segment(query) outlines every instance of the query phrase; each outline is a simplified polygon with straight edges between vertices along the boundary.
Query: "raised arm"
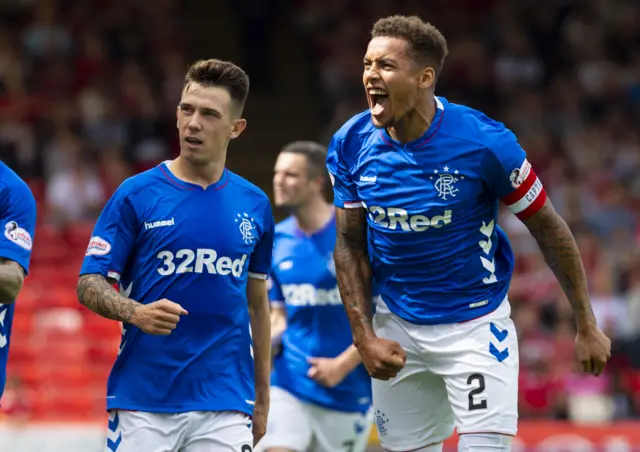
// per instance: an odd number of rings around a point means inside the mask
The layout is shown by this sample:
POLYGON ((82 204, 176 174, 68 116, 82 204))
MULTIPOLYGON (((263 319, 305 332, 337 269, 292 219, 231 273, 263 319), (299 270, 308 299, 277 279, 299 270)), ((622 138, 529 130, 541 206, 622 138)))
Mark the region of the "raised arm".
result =
POLYGON ((0 304, 10 304, 14 302, 17 297, 19 292, 22 287, 24 280, 24 272, 21 266, 14 261, 8 259, 0 258, 0 304))
POLYGON ((336 208, 336 220, 337 238, 334 253, 337 279, 340 293, 352 330, 354 344, 358 349, 369 337, 375 337, 372 326, 372 273, 368 255, 367 246, 366 211, 361 208, 346 209, 342 208, 336 208))
POLYGON ((554 209, 548 198, 542 207, 533 215, 523 221, 535 239, 548 265, 554 273, 572 306, 576 323, 578 335, 576 341, 576 353, 582 365, 583 371, 597 375, 601 373, 606 362, 610 357, 610 340, 598 329, 590 301, 586 277, 578 248, 572 233, 566 223, 554 209))

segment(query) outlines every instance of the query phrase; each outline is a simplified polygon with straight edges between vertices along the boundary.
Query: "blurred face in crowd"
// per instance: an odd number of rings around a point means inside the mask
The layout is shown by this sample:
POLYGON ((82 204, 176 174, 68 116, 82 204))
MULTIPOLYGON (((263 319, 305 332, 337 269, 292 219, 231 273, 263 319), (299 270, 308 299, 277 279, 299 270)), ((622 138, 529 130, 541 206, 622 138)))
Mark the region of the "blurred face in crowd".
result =
POLYGON ((424 100, 423 92, 431 87, 435 80, 435 71, 429 67, 421 67, 411 55, 409 44, 403 39, 391 37, 375 37, 369 43, 364 59, 363 82, 371 112, 372 120, 375 127, 388 128, 404 119, 415 110, 417 103, 424 100))
POLYGON ((177 112, 177 124, 179 132, 181 155, 194 165, 205 165, 219 159, 224 156, 229 141, 238 137, 246 127, 246 120, 239 118, 239 108, 233 101, 228 90, 224 87, 206 86, 193 82, 185 85, 177 112))
POLYGON ((296 208, 307 203, 311 199, 321 193, 323 183, 321 177, 310 177, 308 160, 305 155, 297 153, 285 152, 281 152, 278 157, 274 169, 273 185, 274 191, 274 202, 277 207, 296 208))

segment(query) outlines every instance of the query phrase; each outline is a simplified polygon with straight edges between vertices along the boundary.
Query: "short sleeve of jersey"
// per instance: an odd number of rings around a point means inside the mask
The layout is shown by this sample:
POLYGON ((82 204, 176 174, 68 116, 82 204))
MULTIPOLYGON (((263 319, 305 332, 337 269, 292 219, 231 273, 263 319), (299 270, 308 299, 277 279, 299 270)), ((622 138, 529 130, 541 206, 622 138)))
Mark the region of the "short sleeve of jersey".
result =
POLYGON ((526 153, 519 144, 514 134, 503 126, 499 131, 495 132, 492 138, 492 144, 483 161, 483 170, 490 191, 505 203, 509 209, 521 219, 525 219, 536 213, 544 204, 546 200, 546 194, 541 182, 526 157, 526 153))
POLYGON ((264 226, 264 231, 259 243, 256 246, 252 254, 249 266, 249 277, 259 279, 267 279, 271 266, 275 225, 270 205, 267 201, 265 208, 263 224, 264 226))
POLYGON ((118 282, 137 240, 138 230, 135 209, 131 202, 130 193, 125 186, 121 185, 107 203, 98 219, 87 249, 80 274, 100 274, 118 282))
POLYGON ((27 185, 21 184, 4 188, 5 194, 0 189, 0 196, 5 199, 0 204, 0 225, 3 233, 0 237, 0 257, 18 263, 28 274, 36 221, 36 205, 34 197, 27 185))
POLYGON ((268 293, 270 304, 277 307, 284 306, 285 303, 280 282, 274 272, 269 273, 268 286, 268 293))
POLYGON ((326 163, 327 167, 333 187, 334 197, 334 206, 342 208, 354 208, 363 207, 359 197, 356 185, 353 181, 345 160, 342 138, 337 134, 332 137, 329 145, 326 163))

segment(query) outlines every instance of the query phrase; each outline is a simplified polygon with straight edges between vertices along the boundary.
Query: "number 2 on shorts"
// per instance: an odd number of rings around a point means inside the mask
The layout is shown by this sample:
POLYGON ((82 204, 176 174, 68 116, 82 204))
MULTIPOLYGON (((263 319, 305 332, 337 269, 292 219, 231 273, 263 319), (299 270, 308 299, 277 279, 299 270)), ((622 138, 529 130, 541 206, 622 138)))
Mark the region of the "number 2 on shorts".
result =
POLYGON ((479 395, 484 392, 486 387, 485 382, 484 376, 480 374, 473 374, 468 377, 467 384, 472 385, 477 381, 477 387, 469 392, 468 397, 469 401, 469 405, 468 410, 471 411, 478 410, 487 409, 487 400, 483 399, 478 401, 474 400, 474 397, 479 395))

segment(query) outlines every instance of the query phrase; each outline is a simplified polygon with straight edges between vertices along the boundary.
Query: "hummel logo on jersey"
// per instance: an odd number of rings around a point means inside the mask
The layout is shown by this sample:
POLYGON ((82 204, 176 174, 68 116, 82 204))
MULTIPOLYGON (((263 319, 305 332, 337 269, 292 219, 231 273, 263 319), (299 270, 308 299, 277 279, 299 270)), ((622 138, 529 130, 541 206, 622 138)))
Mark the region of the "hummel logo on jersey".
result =
POLYGON ((145 230, 154 229, 154 228, 172 226, 176 225, 173 216, 170 220, 154 221, 156 222, 149 223, 145 222, 144 224, 145 230))
POLYGON ((404 231, 422 232, 431 227, 436 228, 440 228, 451 223, 452 219, 452 210, 445 210, 444 215, 437 215, 430 218, 426 216, 418 214, 414 215, 409 215, 405 209, 391 207, 386 208, 375 206, 368 208, 371 218, 378 225, 395 231, 399 227, 404 231))
POLYGON ((367 176, 361 175, 360 177, 360 181, 363 182, 375 183, 377 179, 377 176, 367 176))
POLYGON ((175 254, 170 251, 162 251, 158 253, 157 258, 162 260, 162 266, 156 270, 161 275, 166 276, 174 274, 191 273, 196 273, 201 274, 205 272, 209 274, 216 274, 224 276, 231 274, 237 278, 241 277, 248 254, 244 254, 239 258, 234 260, 226 256, 219 256, 215 250, 211 249, 199 249, 194 250, 188 249, 180 249, 175 254), (181 261, 177 266, 175 261, 181 261))

